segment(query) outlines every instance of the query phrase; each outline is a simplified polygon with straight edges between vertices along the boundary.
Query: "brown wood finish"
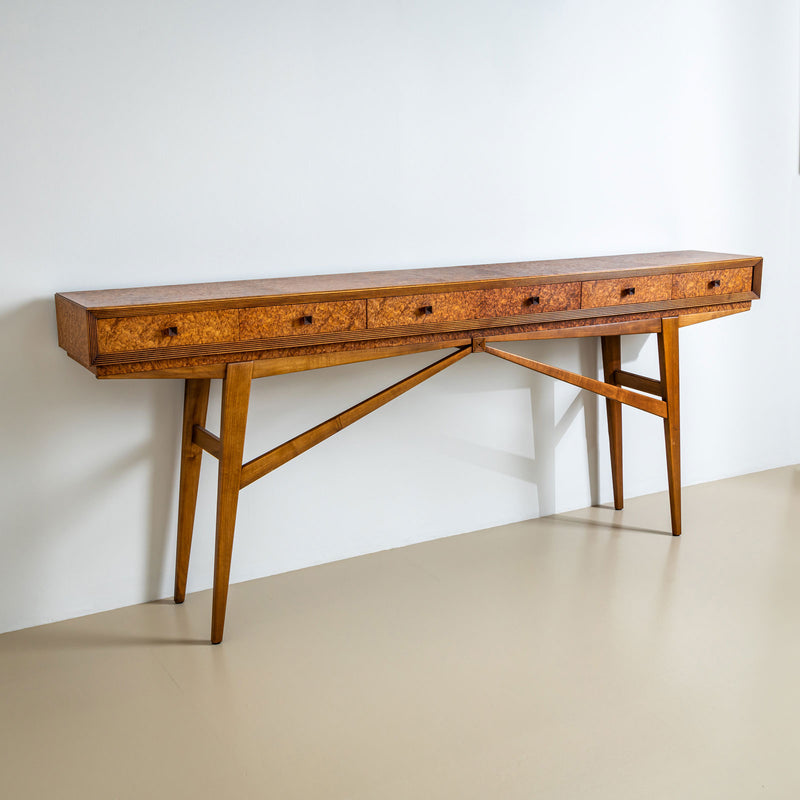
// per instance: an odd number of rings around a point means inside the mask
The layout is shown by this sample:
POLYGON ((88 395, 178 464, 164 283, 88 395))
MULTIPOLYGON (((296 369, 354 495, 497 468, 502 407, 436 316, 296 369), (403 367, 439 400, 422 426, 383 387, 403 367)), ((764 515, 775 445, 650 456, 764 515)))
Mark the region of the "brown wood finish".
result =
POLYGON ((679 318, 679 327, 684 327, 724 317, 733 314, 749 310, 751 306, 750 302, 745 303, 739 303, 722 305, 706 309, 694 309, 690 312, 681 314, 679 318))
POLYGON ((471 348, 465 347, 400 381, 330 419, 245 464, 242 469, 241 489, 255 481, 380 407, 470 354, 471 348))
POLYGON ((566 280, 595 280, 604 273, 609 277, 666 274, 721 267, 758 266, 762 260, 757 257, 698 251, 678 251, 541 261, 510 262, 497 264, 363 272, 137 288, 68 292, 61 295, 101 316, 119 316, 124 311, 139 314, 168 309, 177 311, 197 309, 264 305, 273 302, 317 302, 329 299, 415 294, 421 291, 456 291, 528 284, 536 276, 534 283, 548 283, 566 280))
POLYGON ((89 317, 89 311, 62 295, 55 295, 58 343, 73 359, 87 368, 91 368, 91 357, 89 317))
POLYGON ((555 367, 485 345, 479 348, 484 352, 584 389, 594 392, 603 396, 640 409, 661 417, 667 417, 666 404, 662 401, 601 382, 595 379, 573 373, 561 368, 555 367))
POLYGON ((679 381, 678 317, 670 317, 662 320, 662 330, 658 335, 658 346, 661 381, 663 388, 662 396, 666 404, 668 412, 664 420, 668 481, 673 536, 681 535, 681 517, 680 426, 679 381))
POLYGON ((286 336, 295 336, 335 332, 345 332, 366 328, 366 310, 365 301, 354 300, 338 302, 296 304, 246 308, 239 311, 239 341, 286 336))
POLYGON ((663 301, 671 299, 672 285, 672 277, 665 275, 648 277, 630 277, 596 281, 583 281, 581 304, 582 308, 595 308, 612 306, 633 305, 650 302, 663 301))
MULTIPOLYGON (((323 345, 296 345, 273 350, 255 350, 239 354, 231 353, 141 362, 137 364, 125 363, 88 367, 100 379, 135 378, 139 379, 205 377, 224 378, 225 364, 239 360, 254 360, 254 377, 304 370, 306 364, 318 363, 314 356, 337 358, 351 354, 356 362, 405 353, 405 347, 420 347, 419 352, 463 344, 475 337, 482 337, 492 341, 553 339, 600 336, 611 333, 628 334, 656 333, 661 327, 661 317, 676 313, 670 310, 652 312, 617 314, 611 319, 592 316, 584 319, 560 320, 463 331, 436 333, 422 332, 416 335, 367 341, 336 342, 323 345), (287 369, 277 365, 286 363, 287 369)), ((693 306, 679 317, 681 327, 750 310, 751 302, 724 302, 711 306, 693 306)), ((332 365, 322 362, 320 366, 332 365)))
MULTIPOLYGON (((611 398, 606 398, 607 421, 608 429, 614 503, 615 509, 619 510, 623 508, 622 427, 622 407, 620 402, 611 398)), ((617 379, 621 366, 621 339, 619 335, 601 337, 601 349, 605 383, 614 386, 619 386, 617 379)))
POLYGON ((139 351, 154 348, 175 348, 187 345, 203 345, 216 342, 236 342, 238 338, 238 312, 231 310, 195 312, 101 319, 96 321, 98 354, 104 354, 139 351))
POLYGON ((382 359, 390 357, 428 352, 455 347, 459 348, 471 345, 471 339, 460 337, 451 340, 356 350, 347 350, 310 354, 303 356, 289 356, 279 359, 267 359, 254 362, 254 377, 262 377, 341 365, 382 359))
POLYGON ((618 369, 613 372, 613 384, 620 386, 625 386, 640 391, 656 395, 661 397, 663 389, 661 382, 650 378, 618 369))
POLYGON ((623 507, 621 403, 664 418, 672 528, 676 536, 681 532, 678 328, 744 311, 761 292, 762 260, 756 257, 682 250, 677 252, 427 269, 419 269, 58 294, 56 300, 59 344, 76 360, 100 378, 185 378, 175 600, 184 600, 202 452, 219 459, 216 538, 211 642, 219 643, 223 634, 239 490, 473 352, 484 352, 606 397, 615 507, 623 507), (368 399, 243 465, 242 460, 250 385, 253 378, 451 348, 456 351, 368 399), (504 341, 583 337, 600 336, 603 361, 602 381, 503 351, 494 345, 504 341), (621 370, 621 335, 657 333, 659 349, 660 381, 621 370), (220 436, 205 429, 210 379, 223 379, 223 394, 220 436))
POLYGON ((222 444, 220 438, 203 427, 203 423, 198 423, 193 426, 192 439, 193 443, 214 457, 220 459, 222 455, 222 444))
POLYGON ((228 364, 223 384, 221 419, 221 433, 222 449, 219 461, 213 596, 212 613, 211 642, 216 644, 222 641, 226 611, 234 532, 242 470, 242 460, 253 362, 228 364))
POLYGON ((185 383, 180 471, 178 525, 174 598, 176 604, 184 601, 191 547, 196 506, 202 451, 194 441, 192 432, 196 426, 205 424, 210 386, 210 379, 188 379, 185 383))
POLYGON ((405 295, 367 300, 368 328, 381 328, 412 325, 431 325, 431 323, 508 317, 580 308, 580 283, 571 282, 496 289, 405 295))
MULTIPOLYGON (((247 360, 258 358, 284 357, 292 347, 320 347, 321 352, 339 344, 344 349, 371 347, 385 338, 399 340, 391 344, 427 341, 440 341, 447 333, 456 336, 470 332, 473 336, 493 334, 493 329, 504 329, 508 332, 544 330, 588 325, 594 317, 606 317, 614 321, 671 316, 685 309, 700 311, 695 298, 688 298, 591 309, 582 309, 472 320, 432 322, 423 327, 412 325, 375 329, 279 337, 230 343, 226 342, 179 346, 127 352, 99 354, 95 357, 91 369, 100 377, 110 374, 158 369, 176 364, 178 358, 185 364, 202 362, 204 356, 210 357, 207 362, 247 360), (131 364, 128 368, 111 370, 106 368, 118 364, 131 364)), ((752 295, 745 293, 708 299, 718 308, 744 307, 752 295)))
POLYGON ((672 279, 672 299, 678 299, 722 295, 746 292, 752 290, 753 278, 753 268, 748 268, 705 270, 674 275, 672 279))
POLYGON ((761 296, 761 289, 763 266, 763 259, 757 258, 753 266, 752 285, 751 290, 756 298, 761 296))

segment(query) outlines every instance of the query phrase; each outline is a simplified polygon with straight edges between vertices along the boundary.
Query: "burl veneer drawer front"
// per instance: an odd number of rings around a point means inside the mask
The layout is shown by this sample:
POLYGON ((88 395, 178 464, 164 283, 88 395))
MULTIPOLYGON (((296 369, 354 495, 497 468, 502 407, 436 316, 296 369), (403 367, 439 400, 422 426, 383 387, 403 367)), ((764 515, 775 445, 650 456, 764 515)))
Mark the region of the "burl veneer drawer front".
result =
POLYGON ((253 339, 335 332, 344 332, 366 328, 366 306, 364 300, 330 302, 246 308, 239 311, 239 336, 242 341, 253 339))
POLYGON ((102 319, 97 320, 97 332, 98 354, 134 351, 183 345, 193 345, 224 342, 235 342, 238 334, 238 310, 220 310, 102 319))
POLYGON ((673 276, 673 284, 672 295, 673 299, 678 299, 723 294, 730 294, 746 292, 752 290, 752 267, 742 268, 710 270, 678 274, 673 276))
POLYGON ((476 319, 487 319, 580 308, 580 283, 564 283, 456 292, 435 293, 371 299, 367 301, 368 327, 375 328, 476 319))
POLYGON ((592 281, 583 281, 582 288, 581 308, 594 308, 668 300, 672 298, 672 275, 660 275, 659 276, 641 277, 592 281))

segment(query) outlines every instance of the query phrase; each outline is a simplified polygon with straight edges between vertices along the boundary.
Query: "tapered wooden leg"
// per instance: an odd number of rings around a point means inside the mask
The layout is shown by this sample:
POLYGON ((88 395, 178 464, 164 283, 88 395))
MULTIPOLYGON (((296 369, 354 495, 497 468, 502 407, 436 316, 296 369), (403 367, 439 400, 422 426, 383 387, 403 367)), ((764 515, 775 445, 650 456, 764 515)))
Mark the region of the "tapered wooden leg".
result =
POLYGON ((667 416, 664 421, 668 480, 672 528, 673 536, 681 535, 681 484, 680 461, 680 418, 679 395, 679 352, 678 343, 679 321, 676 316, 662 319, 662 331, 658 335, 658 342, 662 396, 667 404, 667 416))
POLYGON ((219 461, 215 556, 211 637, 212 643, 216 644, 222 641, 226 609, 236 514, 241 480, 243 449, 252 372, 252 362, 228 364, 223 384, 221 423, 221 455, 219 461))
MULTIPOLYGON (((614 504, 615 509, 623 509, 622 431, 622 404, 617 401, 607 398, 606 402, 610 455, 611 459, 614 504)), ((614 373, 621 368, 621 339, 619 335, 601 337, 601 347, 605 382, 615 386, 614 373)))
POLYGON ((185 383, 180 471, 178 523, 174 599, 177 604, 184 601, 194 522, 202 453, 202 449, 193 443, 192 436, 194 425, 205 425, 210 384, 209 379, 187 379, 185 383))

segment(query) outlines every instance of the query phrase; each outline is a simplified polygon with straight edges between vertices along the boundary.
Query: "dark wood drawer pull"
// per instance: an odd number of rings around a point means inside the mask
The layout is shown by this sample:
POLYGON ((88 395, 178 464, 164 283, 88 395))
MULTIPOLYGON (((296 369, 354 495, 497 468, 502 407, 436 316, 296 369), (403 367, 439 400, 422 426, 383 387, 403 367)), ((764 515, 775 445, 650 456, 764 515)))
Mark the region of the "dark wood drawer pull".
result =
POLYGON ((433 313, 433 308, 431 305, 427 305, 420 308, 420 313, 424 315, 429 315, 433 313))
POLYGON ((529 297, 528 303, 532 306, 536 306, 540 304, 540 296, 534 296, 530 298, 529 297))
POLYGON ((171 326, 164 329, 163 332, 164 336, 169 337, 174 337, 178 335, 178 330, 177 326, 171 326))
POLYGON ((303 315, 300 320, 302 325, 309 325, 313 323, 313 316, 311 315, 303 315))
POLYGON ((623 296, 631 296, 635 295, 635 287, 627 287, 622 290, 622 292, 623 296))
POLYGON ((712 288, 719 287, 721 284, 720 279, 715 279, 711 280, 709 285, 711 289, 712 288))

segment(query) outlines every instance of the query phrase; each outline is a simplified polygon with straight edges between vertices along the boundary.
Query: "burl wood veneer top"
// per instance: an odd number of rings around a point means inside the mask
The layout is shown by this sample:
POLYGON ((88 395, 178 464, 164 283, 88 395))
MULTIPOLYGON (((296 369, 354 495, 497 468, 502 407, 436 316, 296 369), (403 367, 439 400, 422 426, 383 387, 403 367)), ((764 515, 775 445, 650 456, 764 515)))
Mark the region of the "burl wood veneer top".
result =
POLYGON ((95 290, 61 293, 67 299, 85 308, 109 310, 145 306, 216 303, 246 298, 250 299, 286 301, 287 296, 333 300, 336 296, 365 297, 389 293, 395 288, 402 294, 417 288, 431 289, 438 287, 457 289, 486 287, 527 278, 548 283, 568 279, 596 279, 633 274, 656 274, 713 265, 738 266, 754 266, 761 260, 757 257, 698 251, 667 252, 465 266, 375 271, 351 273, 233 281, 122 289, 95 290))

